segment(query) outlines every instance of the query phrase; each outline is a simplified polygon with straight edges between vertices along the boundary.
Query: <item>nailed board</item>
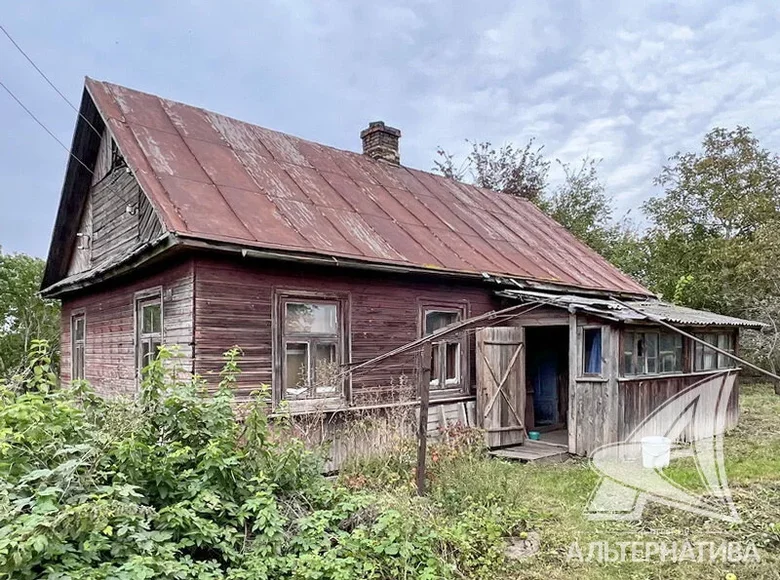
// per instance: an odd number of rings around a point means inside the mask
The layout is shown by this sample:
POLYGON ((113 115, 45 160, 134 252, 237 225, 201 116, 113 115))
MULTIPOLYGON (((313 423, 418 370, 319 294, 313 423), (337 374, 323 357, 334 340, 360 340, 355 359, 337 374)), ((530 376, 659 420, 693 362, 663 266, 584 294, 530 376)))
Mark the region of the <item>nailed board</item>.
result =
POLYGON ((486 443, 490 448, 522 444, 525 438, 524 425, 526 393, 525 384, 524 328, 520 327, 491 327, 480 329, 476 334, 477 406, 476 410, 477 420, 486 433, 486 443))

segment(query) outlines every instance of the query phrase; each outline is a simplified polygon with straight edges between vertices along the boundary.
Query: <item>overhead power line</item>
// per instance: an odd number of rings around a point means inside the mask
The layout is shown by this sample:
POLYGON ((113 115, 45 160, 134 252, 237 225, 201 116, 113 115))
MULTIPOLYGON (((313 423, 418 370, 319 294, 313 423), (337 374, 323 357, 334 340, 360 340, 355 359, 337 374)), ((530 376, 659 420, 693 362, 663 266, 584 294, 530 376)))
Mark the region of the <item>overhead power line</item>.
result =
POLYGON ((0 85, 17 103, 38 125, 42 128, 75 160, 92 174, 94 173, 85 163, 74 154, 69 149, 36 115, 0 80, 0 85))
POLYGON ((21 47, 2 24, 0 24, 0 29, 15 47, 24 57, 29 63, 49 85, 89 126, 98 136, 103 136, 66 96, 65 96, 32 59, 21 47))

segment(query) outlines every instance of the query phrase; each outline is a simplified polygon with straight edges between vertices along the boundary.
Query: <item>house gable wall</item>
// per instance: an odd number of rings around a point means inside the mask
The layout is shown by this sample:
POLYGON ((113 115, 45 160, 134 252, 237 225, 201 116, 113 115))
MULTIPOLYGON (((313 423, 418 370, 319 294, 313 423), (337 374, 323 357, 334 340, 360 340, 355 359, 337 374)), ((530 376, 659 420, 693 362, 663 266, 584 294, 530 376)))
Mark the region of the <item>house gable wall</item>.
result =
POLYGON ((163 227, 148 199, 141 189, 137 181, 115 149, 111 136, 104 132, 93 171, 93 178, 81 215, 67 275, 82 273, 126 255, 142 244, 153 240, 163 233, 163 227))
POLYGON ((71 319, 74 314, 84 314, 86 323, 85 359, 85 379, 103 396, 131 396, 137 392, 135 334, 135 304, 138 294, 158 288, 162 297, 163 321, 163 344, 178 347, 181 357, 176 362, 184 371, 192 372, 193 302, 193 262, 189 260, 180 263, 170 264, 162 271, 145 272, 143 276, 137 275, 133 280, 120 282, 113 286, 90 289, 89 293, 76 297, 64 297, 62 301, 61 364, 61 380, 67 384, 71 378, 71 319))

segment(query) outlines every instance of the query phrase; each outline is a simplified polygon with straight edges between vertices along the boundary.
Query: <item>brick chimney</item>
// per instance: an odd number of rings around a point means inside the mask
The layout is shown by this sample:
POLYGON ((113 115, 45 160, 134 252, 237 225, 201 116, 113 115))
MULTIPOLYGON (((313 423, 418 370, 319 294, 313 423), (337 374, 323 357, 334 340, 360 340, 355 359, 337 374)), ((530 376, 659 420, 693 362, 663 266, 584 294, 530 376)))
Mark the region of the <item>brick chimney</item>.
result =
POLYGON ((400 165, 399 142, 401 135, 401 130, 387 126, 381 121, 370 122, 368 128, 364 129, 360 134, 363 146, 363 153, 375 159, 380 160, 396 165, 400 165))

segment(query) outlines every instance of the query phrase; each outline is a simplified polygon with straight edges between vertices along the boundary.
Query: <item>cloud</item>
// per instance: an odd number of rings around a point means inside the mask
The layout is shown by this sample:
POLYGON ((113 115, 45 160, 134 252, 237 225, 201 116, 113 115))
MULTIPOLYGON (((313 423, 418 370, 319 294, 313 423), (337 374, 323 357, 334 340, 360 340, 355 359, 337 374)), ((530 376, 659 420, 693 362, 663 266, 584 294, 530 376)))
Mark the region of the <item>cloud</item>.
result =
MULTIPOLYGON (((521 145, 534 136, 550 157, 573 163, 585 155, 603 159, 598 168, 621 215, 657 192, 651 182, 667 158, 678 150, 693 150, 712 126, 750 125, 765 147, 780 150, 780 128, 777 123, 780 46, 777 9, 771 1, 658 4, 592 0, 539 2, 503 0, 488 3, 400 0, 390 3, 300 0, 258 2, 192 0, 186 5, 145 0, 122 6, 74 1, 67 12, 53 1, 21 4, 7 11, 4 24, 72 101, 79 101, 84 74, 138 88, 342 148, 359 149, 359 130, 377 118, 403 129, 402 160, 411 166, 430 169, 437 146, 465 154, 465 138, 521 145)), ((0 120, 8 137, 0 141, 0 243, 5 249, 45 255, 64 173, 66 154, 12 102, 0 94, 0 120)), ((76 114, 55 95, 2 37, 0 75, 64 142, 69 142, 76 114)))

